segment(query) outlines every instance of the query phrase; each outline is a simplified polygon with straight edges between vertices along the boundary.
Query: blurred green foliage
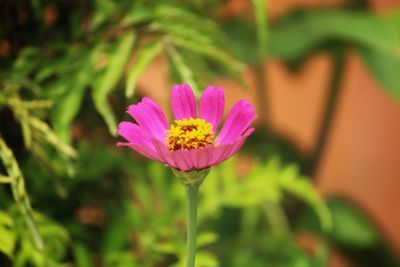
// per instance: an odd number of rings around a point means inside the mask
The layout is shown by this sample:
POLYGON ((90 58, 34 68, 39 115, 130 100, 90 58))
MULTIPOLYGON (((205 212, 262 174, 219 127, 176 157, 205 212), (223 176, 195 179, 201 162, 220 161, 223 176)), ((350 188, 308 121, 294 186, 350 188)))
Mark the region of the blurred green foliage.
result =
MULTIPOLYGON (((400 36, 400 13, 395 11, 377 16, 371 13, 366 5, 346 6, 333 10, 298 10, 270 22, 267 16, 267 1, 252 0, 254 15, 229 18, 221 15, 221 9, 225 3, 219 0, 133 0, 54 1, 46 0, 1 1, 0 52, 0 216, 0 266, 77 266, 81 267, 104 266, 184 266, 185 244, 184 190, 166 167, 139 157, 133 152, 115 148, 116 119, 127 105, 135 99, 138 79, 157 58, 167 61, 170 83, 186 82, 191 84, 198 96, 212 78, 227 74, 243 84, 239 74, 246 67, 262 72, 262 62, 269 58, 279 58, 295 69, 310 56, 324 50, 333 55, 335 67, 330 94, 316 149, 311 156, 302 156, 298 149, 263 125, 249 141, 244 150, 251 159, 247 171, 239 171, 243 158, 236 158, 214 168, 201 190, 201 201, 199 209, 198 267, 229 266, 290 266, 309 267, 326 266, 331 246, 339 250, 355 266, 399 266, 398 260, 376 228, 361 211, 343 200, 324 201, 315 189, 310 177, 318 163, 335 106, 344 61, 343 52, 349 47, 360 55, 375 78, 394 96, 400 96, 399 66, 400 36), (320 242, 310 254, 300 245, 295 236, 304 231, 312 232, 320 242)), ((265 79, 257 79, 258 87, 265 89, 265 79)))

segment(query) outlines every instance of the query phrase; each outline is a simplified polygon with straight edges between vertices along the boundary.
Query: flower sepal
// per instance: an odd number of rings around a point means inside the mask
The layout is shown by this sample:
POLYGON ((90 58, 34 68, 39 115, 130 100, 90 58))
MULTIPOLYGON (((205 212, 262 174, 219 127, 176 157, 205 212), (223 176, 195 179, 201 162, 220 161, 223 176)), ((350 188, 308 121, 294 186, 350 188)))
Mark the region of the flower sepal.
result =
POLYGON ((177 170, 172 168, 174 175, 178 177, 184 186, 200 186, 203 182, 206 177, 209 173, 211 168, 202 169, 202 170, 182 171, 177 170))

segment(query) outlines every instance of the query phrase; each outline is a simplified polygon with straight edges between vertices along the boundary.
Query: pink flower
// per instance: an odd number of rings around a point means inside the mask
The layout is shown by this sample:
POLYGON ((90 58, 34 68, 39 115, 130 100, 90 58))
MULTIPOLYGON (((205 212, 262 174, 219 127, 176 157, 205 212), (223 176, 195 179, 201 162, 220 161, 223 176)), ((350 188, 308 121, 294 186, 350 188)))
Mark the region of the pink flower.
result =
POLYGON ((148 97, 144 97, 140 103, 128 106, 127 113, 133 117, 137 123, 124 121, 119 124, 118 134, 125 138, 127 142, 118 142, 117 146, 127 146, 135 150, 144 156, 163 163, 180 171, 188 171, 205 169, 228 159, 241 148, 246 139, 255 129, 249 127, 256 117, 254 107, 245 99, 238 101, 231 109, 221 129, 217 136, 218 127, 224 111, 224 89, 213 86, 208 86, 200 97, 199 110, 197 114, 196 100, 192 90, 188 84, 180 84, 173 87, 171 100, 173 113, 175 117, 174 123, 170 126, 159 105, 148 97))

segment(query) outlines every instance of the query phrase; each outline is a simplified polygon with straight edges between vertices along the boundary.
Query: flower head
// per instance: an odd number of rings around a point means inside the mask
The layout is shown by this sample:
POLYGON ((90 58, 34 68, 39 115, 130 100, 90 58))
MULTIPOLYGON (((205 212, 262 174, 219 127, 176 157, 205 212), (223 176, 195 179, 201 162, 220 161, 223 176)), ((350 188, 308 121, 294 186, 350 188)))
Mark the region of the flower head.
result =
POLYGON ((128 146, 147 157, 164 163, 175 169, 183 172, 206 169, 228 159, 241 148, 246 139, 255 129, 249 126, 256 118, 254 107, 246 100, 240 100, 231 109, 218 135, 218 126, 222 117, 225 103, 223 89, 213 86, 208 86, 200 98, 198 115, 196 105, 196 100, 191 87, 187 83, 173 86, 171 101, 175 121, 170 126, 158 103, 145 96, 140 103, 129 106, 127 111, 138 123, 124 121, 119 124, 118 133, 128 141, 126 142, 118 142, 117 146, 128 146))

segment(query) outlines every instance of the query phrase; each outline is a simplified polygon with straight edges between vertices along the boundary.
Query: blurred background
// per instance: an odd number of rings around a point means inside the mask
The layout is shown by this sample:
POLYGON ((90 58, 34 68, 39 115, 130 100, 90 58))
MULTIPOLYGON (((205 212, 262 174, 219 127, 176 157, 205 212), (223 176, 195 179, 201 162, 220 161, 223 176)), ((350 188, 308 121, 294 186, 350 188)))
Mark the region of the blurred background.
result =
POLYGON ((396 0, 136 0, 1 0, 0 9, 0 266, 74 266, 81 267, 114 266, 185 267, 185 213, 184 190, 168 168, 146 159, 129 149, 116 147, 118 121, 131 119, 125 113, 126 107, 147 95, 159 102, 171 120, 170 93, 173 83, 189 83, 198 97, 207 84, 225 87, 226 104, 225 113, 238 99, 247 98, 257 107, 256 131, 248 140, 239 155, 213 169, 201 189, 197 267, 242 266, 301 267, 400 266, 400 49, 400 2, 396 0))

